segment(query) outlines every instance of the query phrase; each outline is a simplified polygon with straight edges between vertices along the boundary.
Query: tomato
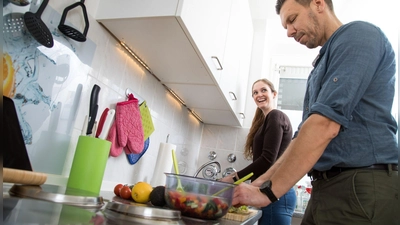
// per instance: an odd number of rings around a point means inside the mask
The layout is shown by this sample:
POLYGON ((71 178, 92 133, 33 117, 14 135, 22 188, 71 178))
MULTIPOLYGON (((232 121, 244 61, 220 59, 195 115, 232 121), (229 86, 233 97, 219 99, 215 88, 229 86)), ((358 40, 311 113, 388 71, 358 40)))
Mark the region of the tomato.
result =
POLYGON ((120 193, 120 195, 119 196, 125 199, 131 199, 131 193, 132 191, 130 187, 126 185, 125 185, 121 188, 120 193))
POLYGON ((121 184, 117 184, 114 188, 114 194, 118 196, 120 196, 120 192, 121 188, 125 185, 121 184))

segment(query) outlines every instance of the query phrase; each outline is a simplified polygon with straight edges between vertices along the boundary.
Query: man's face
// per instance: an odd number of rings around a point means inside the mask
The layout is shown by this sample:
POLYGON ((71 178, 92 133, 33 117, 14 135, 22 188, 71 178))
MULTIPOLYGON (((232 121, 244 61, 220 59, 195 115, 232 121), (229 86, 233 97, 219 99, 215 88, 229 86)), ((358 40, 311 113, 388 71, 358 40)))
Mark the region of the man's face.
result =
POLYGON ((307 46, 309 48, 315 48, 321 45, 321 31, 319 22, 315 13, 312 9, 316 7, 312 1, 309 7, 305 7, 301 5, 294 0, 287 0, 282 6, 280 13, 281 22, 283 26, 287 31, 287 36, 292 37, 298 42, 303 45, 307 46))

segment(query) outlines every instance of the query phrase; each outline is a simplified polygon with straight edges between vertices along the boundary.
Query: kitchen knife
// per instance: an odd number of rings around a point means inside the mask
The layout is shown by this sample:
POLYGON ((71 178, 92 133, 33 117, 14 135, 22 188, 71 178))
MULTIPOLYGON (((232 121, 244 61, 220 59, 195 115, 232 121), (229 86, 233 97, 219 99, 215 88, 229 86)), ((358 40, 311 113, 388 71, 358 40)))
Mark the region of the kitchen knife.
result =
POLYGON ((115 111, 114 109, 110 109, 107 114, 107 116, 104 122, 101 132, 99 136, 100 139, 104 139, 104 141, 107 137, 110 129, 115 117, 115 111))
POLYGON ((100 87, 99 86, 95 84, 92 89, 90 100, 89 111, 88 125, 86 134, 88 135, 92 134, 92 130, 96 119, 98 107, 97 102, 98 104, 98 96, 100 91, 100 87))
POLYGON ((98 127, 96 131, 95 137, 98 138, 103 128, 104 123, 108 114, 109 108, 105 108, 102 114, 101 115, 98 125, 98 127))
POLYGON ((95 132, 94 126, 96 122, 96 118, 98 109, 98 105, 95 105, 93 109, 92 110, 92 115, 88 118, 91 119, 90 117, 92 117, 91 123, 90 125, 88 121, 88 123, 87 134, 86 132, 87 136, 93 136, 92 133, 95 132))
POLYGON ((83 136, 86 134, 88 122, 88 115, 86 115, 84 121, 81 133, 82 137, 83 136))

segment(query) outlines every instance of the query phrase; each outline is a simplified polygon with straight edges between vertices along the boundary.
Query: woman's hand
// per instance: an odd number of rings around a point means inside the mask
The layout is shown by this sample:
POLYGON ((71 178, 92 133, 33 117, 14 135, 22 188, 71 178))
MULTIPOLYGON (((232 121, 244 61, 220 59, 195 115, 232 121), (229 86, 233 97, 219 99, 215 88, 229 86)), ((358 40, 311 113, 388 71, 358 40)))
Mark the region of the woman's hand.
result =
POLYGON ((236 175, 231 176, 233 175, 231 174, 221 179, 220 180, 220 181, 228 183, 234 183, 233 177, 236 175))

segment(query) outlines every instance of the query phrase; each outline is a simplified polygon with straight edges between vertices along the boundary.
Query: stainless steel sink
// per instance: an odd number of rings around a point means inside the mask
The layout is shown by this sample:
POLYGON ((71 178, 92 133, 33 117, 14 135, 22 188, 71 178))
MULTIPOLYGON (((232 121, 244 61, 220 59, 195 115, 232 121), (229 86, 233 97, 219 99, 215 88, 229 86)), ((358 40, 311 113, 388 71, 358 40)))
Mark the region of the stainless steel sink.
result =
POLYGON ((203 164, 203 165, 198 168, 194 175, 194 177, 197 177, 201 171, 204 178, 209 179, 216 180, 218 176, 218 173, 221 173, 221 167, 219 162, 215 161, 210 161, 203 164))

